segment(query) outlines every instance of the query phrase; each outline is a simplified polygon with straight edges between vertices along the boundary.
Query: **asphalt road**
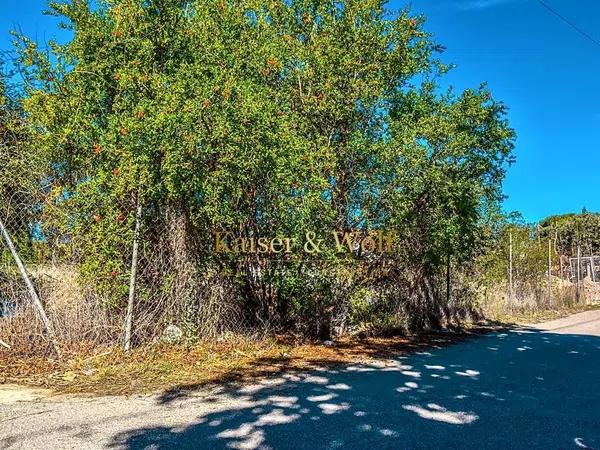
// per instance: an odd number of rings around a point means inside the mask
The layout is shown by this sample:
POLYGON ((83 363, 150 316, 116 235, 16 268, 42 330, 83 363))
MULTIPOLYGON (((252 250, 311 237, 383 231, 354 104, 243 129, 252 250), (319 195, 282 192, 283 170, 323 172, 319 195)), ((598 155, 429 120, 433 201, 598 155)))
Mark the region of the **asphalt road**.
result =
POLYGON ((170 449, 174 448, 375 449, 571 449, 600 448, 600 311, 593 311, 525 329, 493 334, 455 345, 390 361, 282 376, 251 385, 227 386, 185 394, 167 394, 151 397, 82 399, 78 398, 17 401, 17 395, 5 396, 4 404, 0 399, 0 448, 21 449, 170 449))

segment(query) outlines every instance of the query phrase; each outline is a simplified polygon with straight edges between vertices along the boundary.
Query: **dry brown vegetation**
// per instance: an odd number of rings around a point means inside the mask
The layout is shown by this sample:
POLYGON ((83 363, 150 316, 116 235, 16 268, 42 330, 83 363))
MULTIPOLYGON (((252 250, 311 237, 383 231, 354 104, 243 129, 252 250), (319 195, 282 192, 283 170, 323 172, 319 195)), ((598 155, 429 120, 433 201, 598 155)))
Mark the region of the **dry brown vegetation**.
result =
POLYGON ((255 340, 239 338, 221 342, 200 343, 192 346, 155 345, 137 349, 127 354, 117 347, 93 348, 83 346, 66 351, 62 361, 36 356, 25 358, 5 350, 0 350, 0 382, 51 388, 60 392, 79 393, 126 394, 191 389, 220 382, 249 380, 283 371, 304 370, 319 366, 328 366, 346 363, 363 363, 375 360, 386 360, 412 351, 444 346, 491 329, 487 327, 454 333, 446 333, 414 337, 367 338, 358 340, 344 339, 329 346, 319 343, 299 343, 288 337, 255 340))
POLYGON ((599 309, 600 305, 596 303, 594 304, 557 305, 557 306, 541 309, 527 309, 510 313, 504 312, 500 312, 489 317, 496 322, 511 324, 530 324, 543 322, 561 318, 574 314, 587 311, 599 309))
MULTIPOLYGON (((15 337, 16 346, 10 349, 0 346, 0 382, 48 388, 58 392, 102 394, 127 394, 157 392, 174 392, 218 383, 250 380, 283 371, 295 371, 347 363, 365 363, 375 360, 384 360, 427 348, 438 348, 492 330, 518 324, 531 323, 563 317, 576 312, 599 308, 599 305, 564 305, 551 308, 522 310, 518 312, 496 314, 493 321, 443 333, 408 336, 374 337, 348 336, 330 345, 319 342, 308 342, 292 336, 248 337, 229 335, 221 339, 185 345, 176 345, 157 342, 126 353, 117 345, 98 346, 94 341, 71 341, 63 347, 62 361, 50 356, 50 347, 39 328, 38 334, 15 337), (40 347, 47 348, 48 352, 40 351, 40 347)), ((35 318, 31 315, 18 315, 11 320, 16 332, 22 332, 35 318)))
POLYGON ((582 287, 578 298, 576 284, 554 276, 551 279, 551 294, 549 298, 546 279, 535 281, 531 281, 527 287, 519 291, 518 295, 510 299, 505 285, 499 284, 492 289, 482 293, 481 298, 481 308, 484 316, 492 320, 511 323, 533 323, 563 317, 570 314, 597 308, 600 303, 600 285, 591 281, 589 276, 582 281, 582 287))

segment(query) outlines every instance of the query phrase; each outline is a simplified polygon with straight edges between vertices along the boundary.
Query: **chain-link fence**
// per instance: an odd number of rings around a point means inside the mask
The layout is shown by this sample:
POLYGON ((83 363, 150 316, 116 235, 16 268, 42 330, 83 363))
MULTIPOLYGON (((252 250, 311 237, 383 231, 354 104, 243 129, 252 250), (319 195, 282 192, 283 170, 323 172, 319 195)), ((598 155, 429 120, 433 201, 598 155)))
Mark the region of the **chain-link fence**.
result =
POLYGON ((564 254, 559 241, 559 235, 554 232, 549 236, 544 236, 526 227, 512 227, 502 236, 496 248, 485 257, 480 279, 483 304, 488 313, 494 316, 523 312, 530 312, 581 305, 600 301, 600 258, 591 256, 587 257, 582 256, 582 248, 574 244, 575 254, 564 254))
POLYGON ((0 155, 0 218, 3 235, 0 247, 0 340, 6 345, 33 353, 48 347, 48 326, 44 324, 44 313, 59 342, 73 345, 120 344, 125 340, 128 305, 131 304, 131 339, 134 344, 159 339, 214 338, 230 331, 238 333, 247 330, 247 322, 232 284, 219 278, 218 272, 207 270, 195 260, 187 217, 175 208, 159 208, 150 201, 146 204, 129 191, 119 196, 105 197, 95 182, 82 178, 69 186, 54 175, 58 169, 19 153, 16 146, 4 146, 0 155), (135 259, 132 254, 137 235, 138 249, 135 259), (40 300, 41 308, 36 308, 36 297, 40 300), (134 234, 138 225, 139 235, 134 234))
MULTIPOLYGON (((484 303, 508 312, 551 307, 593 300, 591 288, 598 287, 593 257, 575 264, 558 250, 555 238, 532 235, 530 228, 508 229, 479 271, 448 266, 447 277, 439 270, 432 274, 425 273, 413 255, 413 266, 399 256, 389 267, 377 258, 371 264, 367 258, 353 264, 303 261, 277 261, 246 254, 238 262, 216 257, 210 223, 205 223, 193 202, 178 203, 146 179, 153 189, 143 189, 135 176, 125 176, 127 158, 103 156, 103 148, 91 145, 89 161, 78 166, 67 159, 59 164, 31 145, 18 145, 28 137, 19 136, 19 127, 5 128, 0 150, 0 218, 4 232, 0 250, 0 341, 25 353, 49 347, 48 328, 54 331, 59 342, 74 345, 114 344, 127 342, 127 318, 131 317, 131 343, 136 344, 164 338, 174 340, 218 337, 280 325, 282 329, 298 331, 312 330, 312 336, 328 336, 332 327, 348 330, 349 323, 422 330, 433 324, 473 315, 472 300, 476 290, 484 289, 484 303), (577 276, 574 266, 582 267, 577 276)), ((402 243, 407 255, 423 244, 418 235, 402 243)))

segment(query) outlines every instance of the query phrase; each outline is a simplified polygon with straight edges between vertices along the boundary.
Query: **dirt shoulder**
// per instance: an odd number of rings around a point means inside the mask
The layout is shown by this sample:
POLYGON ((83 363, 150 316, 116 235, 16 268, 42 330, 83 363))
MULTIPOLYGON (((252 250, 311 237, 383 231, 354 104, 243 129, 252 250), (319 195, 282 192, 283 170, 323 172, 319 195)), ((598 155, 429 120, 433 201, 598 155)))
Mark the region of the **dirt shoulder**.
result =
POLYGON ((0 405, 21 402, 38 400, 48 398, 56 394, 54 391, 48 389, 44 389, 12 384, 4 384, 0 386, 0 405))
POLYGON ((412 352, 442 347, 480 335, 487 332, 521 324, 529 324, 568 316, 574 313, 600 308, 597 305, 543 312, 535 315, 504 316, 501 321, 491 322, 457 331, 417 336, 356 339, 343 339, 332 344, 297 342, 288 337, 257 339, 236 338, 221 342, 200 343, 193 345, 156 345, 139 348, 128 354, 116 347, 65 349, 62 361, 45 357, 24 357, 12 354, 9 350, 0 349, 0 381, 5 399, 16 398, 20 395, 24 399, 57 394, 127 395, 196 388, 226 382, 252 380, 272 374, 352 363, 364 363, 392 359, 412 352), (18 393, 17 385, 30 388, 18 393))
POLYGON ((405 354, 426 349, 438 348, 482 334, 497 327, 489 325, 459 331, 411 337, 370 338, 359 340, 344 339, 329 345, 322 343, 297 343, 285 338, 256 340, 238 339, 225 342, 175 346, 158 345, 134 350, 129 355, 118 348, 102 348, 89 353, 69 352, 61 361, 37 357, 26 358, 12 357, 6 351, 0 361, 0 383, 45 389, 58 393, 83 393, 103 395, 120 395, 141 394, 167 390, 190 389, 223 382, 246 381, 282 372, 290 372, 349 363, 366 363, 376 360, 392 359, 405 354))
POLYGON ((500 323, 523 325, 540 323, 564 318, 575 314, 589 311, 600 310, 600 303, 596 303, 592 304, 566 306, 530 311, 490 315, 490 319, 500 323))

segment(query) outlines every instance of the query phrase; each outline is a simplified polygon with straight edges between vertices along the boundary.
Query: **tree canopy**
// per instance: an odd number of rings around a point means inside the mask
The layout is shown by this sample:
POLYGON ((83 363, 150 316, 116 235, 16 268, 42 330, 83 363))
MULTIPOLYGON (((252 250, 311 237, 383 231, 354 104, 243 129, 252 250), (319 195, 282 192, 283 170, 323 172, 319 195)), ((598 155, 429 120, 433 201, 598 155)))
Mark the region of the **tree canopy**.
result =
MULTIPOLYGON (((137 202, 143 206, 143 241, 147 253, 142 280, 196 315, 207 294, 192 287, 201 280, 233 286, 229 292, 249 320, 297 326, 308 323, 311 332, 326 333, 330 322, 346 323, 359 296, 375 307, 409 318, 409 328, 433 327, 449 317, 441 279, 448 261, 468 264, 484 248, 488 216, 502 198, 502 180, 513 149, 514 133, 507 123, 505 106, 494 99, 485 85, 462 92, 442 91, 436 82, 448 69, 436 59, 441 49, 424 30, 425 19, 407 11, 391 12, 383 1, 261 0, 76 0, 50 3, 52 13, 63 18, 74 38, 66 44, 51 43, 47 51, 23 35, 18 43, 27 92, 23 101, 33 150, 46 161, 46 193, 40 221, 43 230, 57 245, 66 243, 81 263, 82 274, 115 308, 123 306, 137 202), (397 230, 400 254, 391 261, 372 260, 349 263, 338 255, 324 255, 323 261, 242 259, 214 253, 214 231, 225 230, 241 237, 265 235, 298 237, 308 230, 397 230)), ((163 308, 149 293, 146 304, 163 308)))

